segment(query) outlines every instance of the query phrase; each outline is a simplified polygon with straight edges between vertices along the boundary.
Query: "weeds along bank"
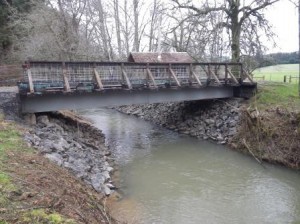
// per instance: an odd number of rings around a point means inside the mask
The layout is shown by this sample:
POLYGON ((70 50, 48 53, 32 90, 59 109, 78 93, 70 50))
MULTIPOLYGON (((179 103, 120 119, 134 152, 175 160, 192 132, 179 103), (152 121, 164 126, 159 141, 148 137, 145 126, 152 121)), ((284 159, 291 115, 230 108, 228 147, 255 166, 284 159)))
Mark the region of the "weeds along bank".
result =
POLYGON ((191 102, 169 103, 126 106, 116 108, 121 112, 139 117, 178 132, 202 139, 206 139, 214 141, 220 144, 227 144, 233 149, 253 156, 258 162, 267 161, 273 163, 278 163, 296 169, 300 169, 300 114, 295 112, 291 112, 286 109, 280 109, 280 107, 272 107, 276 109, 264 109, 260 112, 257 110, 252 101, 246 101, 242 99, 229 99, 225 100, 197 101, 191 102))
POLYGON ((255 109, 242 111, 241 116, 241 123, 237 133, 230 141, 230 145, 233 149, 247 153, 255 156, 258 161, 268 161, 272 163, 278 163, 294 169, 300 169, 300 112, 292 112, 286 109, 278 107, 274 109, 260 110, 255 109))

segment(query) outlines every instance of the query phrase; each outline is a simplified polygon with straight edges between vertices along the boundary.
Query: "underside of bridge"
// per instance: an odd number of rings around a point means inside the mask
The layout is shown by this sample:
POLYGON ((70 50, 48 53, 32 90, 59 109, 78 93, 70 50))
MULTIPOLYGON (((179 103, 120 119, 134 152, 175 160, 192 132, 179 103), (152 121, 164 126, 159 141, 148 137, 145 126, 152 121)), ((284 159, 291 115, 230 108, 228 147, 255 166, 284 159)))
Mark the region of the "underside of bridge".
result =
POLYGON ((53 111, 68 109, 81 109, 96 108, 118 106, 136 104, 160 103, 167 102, 189 101, 194 100, 212 99, 221 98, 229 98, 234 96, 234 92, 233 87, 208 87, 204 88, 191 88, 171 89, 149 90, 107 90, 104 92, 94 92, 90 93, 86 92, 79 92, 70 94, 66 93, 58 93, 28 96, 20 95, 22 111, 24 113, 31 113, 53 111))

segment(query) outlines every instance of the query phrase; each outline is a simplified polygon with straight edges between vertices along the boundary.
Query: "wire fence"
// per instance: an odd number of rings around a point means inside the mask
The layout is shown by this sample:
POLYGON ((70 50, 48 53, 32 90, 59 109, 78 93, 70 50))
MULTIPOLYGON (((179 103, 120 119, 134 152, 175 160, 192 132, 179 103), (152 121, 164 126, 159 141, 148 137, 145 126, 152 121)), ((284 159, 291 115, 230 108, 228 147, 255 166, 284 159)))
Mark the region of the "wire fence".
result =
POLYGON ((89 91, 116 88, 126 88, 130 89, 139 88, 163 88, 189 86, 194 85, 198 86, 231 85, 240 85, 247 75, 243 69, 242 64, 238 63, 150 63, 107 62, 54 62, 32 61, 24 66, 23 81, 18 84, 20 89, 24 92, 31 92, 58 91, 62 90, 67 92, 75 90, 82 91, 89 91))
POLYGON ((288 83, 295 84, 299 83, 299 76, 293 75, 284 75, 280 77, 267 76, 263 75, 264 76, 253 76, 254 80, 260 82, 260 81, 265 82, 275 82, 288 83))
POLYGON ((279 70, 281 71, 273 70, 275 71, 269 70, 271 71, 264 72, 260 72, 254 73, 254 75, 253 77, 255 81, 270 82, 291 83, 295 84, 298 83, 299 83, 299 71, 297 70, 279 70))

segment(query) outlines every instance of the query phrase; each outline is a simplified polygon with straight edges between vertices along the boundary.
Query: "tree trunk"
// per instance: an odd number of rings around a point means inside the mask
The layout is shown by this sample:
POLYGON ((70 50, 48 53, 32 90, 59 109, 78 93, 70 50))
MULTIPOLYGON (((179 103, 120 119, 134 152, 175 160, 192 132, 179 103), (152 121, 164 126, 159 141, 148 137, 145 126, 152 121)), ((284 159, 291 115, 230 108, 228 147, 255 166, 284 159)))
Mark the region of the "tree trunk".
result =
POLYGON ((137 0, 133 0, 134 14, 134 48, 135 52, 139 52, 139 23, 138 16, 139 18, 138 5, 139 1, 137 0))
POLYGON ((151 17, 150 33, 149 36, 149 50, 147 51, 151 52, 153 50, 152 48, 154 36, 154 31, 155 19, 157 16, 156 17, 157 9, 157 0, 154 0, 153 5, 153 11, 151 17))
POLYGON ((115 18, 116 32, 117 38, 118 52, 120 58, 122 55, 121 41, 120 26, 119 8, 119 4, 118 0, 114 0, 114 14, 115 18))
POLYGON ((106 31, 105 20, 104 12, 101 0, 98 0, 98 11, 99 21, 100 33, 102 40, 103 47, 104 53, 105 58, 108 59, 110 58, 109 54, 108 43, 107 35, 106 31))
POLYGON ((240 41, 241 29, 241 25, 239 21, 238 14, 239 16, 239 0, 236 0, 238 1, 232 3, 231 8, 231 16, 230 14, 231 20, 231 37, 232 35, 231 48, 232 57, 231 60, 233 62, 239 62, 240 60, 240 41))
POLYGON ((129 54, 129 29, 128 25, 129 23, 128 16, 127 12, 128 12, 127 0, 124 0, 124 8, 125 14, 124 12, 125 18, 125 35, 124 33, 125 38, 125 42, 127 57, 129 54))
POLYGON ((232 38, 231 49, 232 57, 231 61, 234 62, 240 62, 240 27, 236 27, 231 30, 232 32, 232 38))

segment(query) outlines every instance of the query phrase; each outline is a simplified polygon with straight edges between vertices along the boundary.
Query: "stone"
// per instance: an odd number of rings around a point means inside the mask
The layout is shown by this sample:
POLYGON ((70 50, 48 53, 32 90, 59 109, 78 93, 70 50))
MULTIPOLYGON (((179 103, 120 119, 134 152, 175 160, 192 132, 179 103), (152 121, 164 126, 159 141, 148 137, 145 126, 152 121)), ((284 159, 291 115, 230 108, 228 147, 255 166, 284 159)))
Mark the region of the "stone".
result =
POLYGON ((212 119, 205 119, 205 123, 209 125, 214 124, 216 122, 212 119))
POLYGON ((29 114, 25 114, 24 117, 25 122, 30 125, 33 126, 37 124, 36 119, 36 115, 33 113, 27 113, 29 114))
POLYGON ((228 124, 230 128, 231 127, 235 127, 236 125, 236 121, 234 120, 230 120, 228 124))
POLYGON ((102 174, 105 178, 105 180, 109 180, 110 178, 109 172, 108 171, 104 171, 103 173, 102 171, 102 174))
POLYGON ((37 123, 40 123, 46 125, 46 126, 49 125, 49 119, 47 115, 40 115, 42 116, 38 116, 37 119, 37 123))
POLYGON ((101 191, 101 188, 105 181, 105 179, 101 173, 95 173, 97 174, 93 174, 90 176, 91 182, 91 184, 96 191, 101 191))
POLYGON ((219 128, 223 125, 223 122, 221 120, 217 120, 219 121, 216 121, 216 127, 219 128))
POLYGON ((104 192, 104 194, 108 196, 109 195, 112 193, 111 189, 107 186, 104 184, 102 184, 101 189, 102 192, 104 192))
POLYGON ((112 167, 108 166, 106 169, 109 173, 113 171, 115 169, 112 167))
POLYGON ((218 135, 216 139, 218 140, 216 141, 220 141, 218 142, 223 141, 224 141, 224 138, 220 135, 218 135))
POLYGON ((63 157, 59 154, 57 153, 54 153, 50 154, 46 154, 45 157, 49 159, 51 161, 55 163, 60 166, 62 166, 63 161, 63 157))
POLYGON ((117 189, 116 188, 113 184, 109 183, 104 184, 111 189, 113 190, 117 189))
POLYGON ((234 136, 236 132, 236 128, 230 128, 228 132, 228 136, 234 136))

